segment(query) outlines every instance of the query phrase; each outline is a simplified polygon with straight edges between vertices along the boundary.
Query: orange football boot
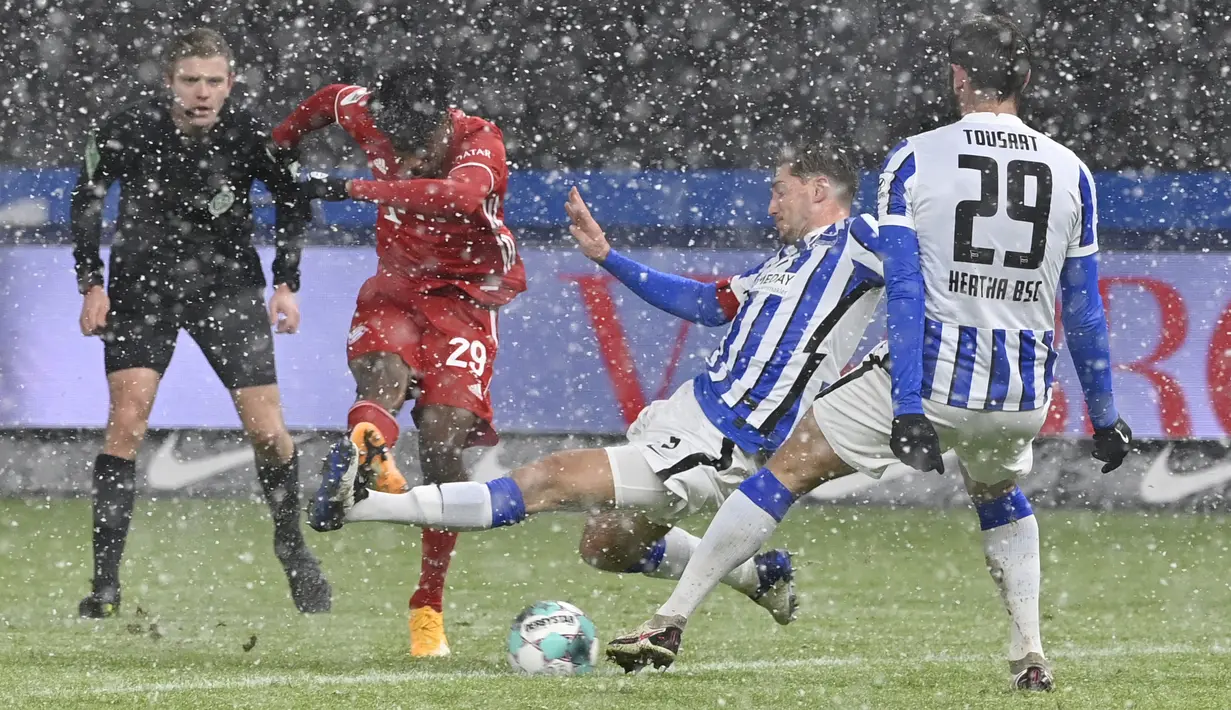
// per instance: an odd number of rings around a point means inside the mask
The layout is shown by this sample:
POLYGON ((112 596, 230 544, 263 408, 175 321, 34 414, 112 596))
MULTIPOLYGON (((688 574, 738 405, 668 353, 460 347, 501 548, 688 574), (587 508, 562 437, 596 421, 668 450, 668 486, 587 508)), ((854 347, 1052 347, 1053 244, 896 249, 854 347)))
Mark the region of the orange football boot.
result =
POLYGON ((386 493, 402 493, 408 490, 407 481, 398 469, 384 437, 376 426, 368 422, 360 422, 351 430, 350 437, 357 449, 360 463, 360 475, 366 475, 372 489, 386 493))
POLYGON ((410 655, 414 657, 445 657, 450 655, 451 651, 446 638, 442 613, 430 607, 411 607, 409 617, 409 626, 411 641, 410 655))

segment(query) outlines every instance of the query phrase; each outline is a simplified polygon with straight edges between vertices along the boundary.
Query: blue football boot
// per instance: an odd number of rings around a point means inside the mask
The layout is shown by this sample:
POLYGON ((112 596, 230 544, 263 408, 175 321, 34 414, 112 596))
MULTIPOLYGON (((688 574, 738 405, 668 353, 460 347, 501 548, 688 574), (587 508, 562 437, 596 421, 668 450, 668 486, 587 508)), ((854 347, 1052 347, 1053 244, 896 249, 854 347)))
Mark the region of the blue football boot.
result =
POLYGON ((340 529, 345 524, 345 515, 357 501, 367 497, 367 488, 364 482, 357 482, 359 459, 356 447, 348 438, 343 438, 332 445, 322 465, 322 479, 308 512, 308 522, 313 529, 322 532, 340 529))

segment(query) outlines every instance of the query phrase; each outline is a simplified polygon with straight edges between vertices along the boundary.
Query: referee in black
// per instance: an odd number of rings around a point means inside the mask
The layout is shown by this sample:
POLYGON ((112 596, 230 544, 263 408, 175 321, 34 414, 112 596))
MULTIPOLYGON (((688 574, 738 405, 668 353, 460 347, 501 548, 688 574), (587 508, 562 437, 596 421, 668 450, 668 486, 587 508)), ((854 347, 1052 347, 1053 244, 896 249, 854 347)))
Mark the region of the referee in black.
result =
POLYGON ((300 531, 297 451, 283 419, 277 386, 271 326, 283 333, 295 333, 300 319, 296 299, 302 236, 310 218, 310 205, 295 186, 293 158, 269 148, 267 126, 251 113, 226 103, 234 81, 232 53, 221 35, 209 29, 194 29, 173 39, 162 56, 166 92, 122 109, 99 126, 86 145, 84 165, 71 199, 76 275, 84 300, 80 320, 82 334, 103 337, 110 406, 103 453, 96 458, 93 474, 93 589, 79 604, 80 616, 98 618, 116 615, 121 601, 119 567, 134 505, 136 453, 144 436, 159 383, 169 363, 181 328, 191 335, 232 397, 244 428, 254 448, 260 482, 274 522, 274 549, 286 572, 295 606, 302 612, 327 612, 331 604, 331 590, 300 531), (252 239, 253 227, 249 192, 254 180, 264 182, 276 201, 277 252, 273 266, 274 292, 266 309, 262 295, 266 284, 252 239), (105 290, 99 249, 103 198, 114 181, 121 183, 121 202, 105 290))

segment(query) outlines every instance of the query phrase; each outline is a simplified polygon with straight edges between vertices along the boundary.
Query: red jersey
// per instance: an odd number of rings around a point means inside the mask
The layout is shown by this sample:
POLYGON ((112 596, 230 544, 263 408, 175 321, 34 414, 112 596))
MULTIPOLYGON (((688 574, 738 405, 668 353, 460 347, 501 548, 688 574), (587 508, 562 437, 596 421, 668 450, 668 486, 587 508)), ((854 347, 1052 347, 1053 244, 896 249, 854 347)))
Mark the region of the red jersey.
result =
POLYGON ((361 86, 334 84, 322 89, 301 104, 271 135, 280 146, 296 146, 303 135, 336 122, 351 135, 365 152, 374 180, 352 180, 350 191, 354 198, 378 203, 376 235, 379 269, 386 274, 405 276, 417 291, 428 292, 455 286, 481 304, 494 307, 507 303, 526 288, 525 270, 512 234, 503 222, 503 206, 507 189, 508 171, 501 129, 485 119, 469 116, 454 108, 447 113, 452 127, 450 143, 443 164, 444 179, 409 177, 396 155, 389 139, 375 127, 367 108, 370 92, 361 86))

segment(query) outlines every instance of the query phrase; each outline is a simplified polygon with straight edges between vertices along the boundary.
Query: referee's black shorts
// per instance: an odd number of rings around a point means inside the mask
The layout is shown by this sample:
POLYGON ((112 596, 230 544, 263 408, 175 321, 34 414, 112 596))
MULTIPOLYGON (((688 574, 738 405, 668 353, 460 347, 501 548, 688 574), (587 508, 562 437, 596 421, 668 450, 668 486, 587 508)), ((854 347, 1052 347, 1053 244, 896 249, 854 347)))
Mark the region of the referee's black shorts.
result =
POLYGON ((179 301, 143 304, 137 308, 112 308, 103 338, 106 374, 132 368, 149 368, 163 375, 171 360, 180 328, 186 330, 198 345, 224 386, 229 390, 276 384, 274 349, 269 318, 263 300, 263 289, 243 288, 229 291, 211 291, 179 301))

